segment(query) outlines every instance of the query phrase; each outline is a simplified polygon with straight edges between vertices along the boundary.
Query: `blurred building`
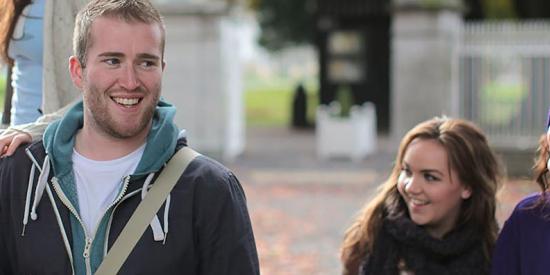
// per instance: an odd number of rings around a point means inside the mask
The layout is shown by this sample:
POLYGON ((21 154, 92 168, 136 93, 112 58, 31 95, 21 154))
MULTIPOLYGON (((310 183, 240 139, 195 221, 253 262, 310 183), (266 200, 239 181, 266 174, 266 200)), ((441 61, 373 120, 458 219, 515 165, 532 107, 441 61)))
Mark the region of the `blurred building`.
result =
POLYGON ((163 96, 177 107, 175 122, 181 129, 185 129, 190 145, 200 151, 226 160, 234 158, 243 152, 245 143, 244 109, 242 91, 243 67, 241 63, 241 34, 240 7, 237 1, 225 0, 152 0, 164 17, 167 33, 165 58, 167 63, 163 83, 163 96))
MULTIPOLYGON (((339 90, 343 88, 351 89, 354 98, 355 104, 360 105, 367 101, 374 102, 376 109, 378 130, 382 132, 389 132, 392 113, 390 108, 391 88, 390 82, 391 28, 392 16, 396 8, 395 1, 379 0, 348 0, 343 2, 339 0, 317 0, 317 8, 316 23, 318 34, 317 46, 319 50, 320 68, 320 104, 329 104, 334 101, 339 90)), ((463 15, 465 19, 481 19, 484 15, 481 0, 465 0, 465 9, 463 15)))
POLYGON ((373 102, 376 106, 378 130, 388 131, 390 119, 389 57, 390 41, 390 8, 389 1, 383 0, 349 0, 344 3, 339 0, 317 0, 317 7, 316 24, 318 32, 318 38, 317 43, 319 51, 320 67, 320 103, 326 105, 335 100, 337 93, 343 89, 351 90, 355 104, 360 105, 368 101, 373 102))
POLYGON ((550 22, 545 20, 550 14, 544 7, 550 5, 542 0, 513 1, 514 14, 522 20, 484 20, 488 15, 487 4, 480 0, 444 0, 436 1, 402 0, 387 1, 379 0, 348 0, 344 2, 336 0, 317 0, 318 5, 317 24, 320 61, 321 104, 328 104, 337 98, 336 94, 343 88, 351 89, 356 105, 369 100, 375 104, 379 131, 388 132, 396 142, 403 134, 419 122, 441 114, 468 119, 479 125, 488 135, 494 147, 501 152, 524 152, 526 157, 519 158, 517 163, 509 166, 509 172, 513 169, 527 173, 538 138, 543 132, 550 100, 550 22))

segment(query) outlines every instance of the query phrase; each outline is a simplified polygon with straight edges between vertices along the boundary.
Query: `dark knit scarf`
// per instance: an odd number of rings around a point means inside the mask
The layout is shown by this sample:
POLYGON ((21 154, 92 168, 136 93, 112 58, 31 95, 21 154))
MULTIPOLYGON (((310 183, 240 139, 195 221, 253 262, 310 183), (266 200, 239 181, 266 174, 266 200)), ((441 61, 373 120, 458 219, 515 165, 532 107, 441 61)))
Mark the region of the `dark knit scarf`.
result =
POLYGON ((486 261, 483 252, 481 237, 477 231, 470 227, 463 227, 450 232, 441 240, 431 237, 426 230, 415 224, 406 215, 400 217, 386 218, 374 244, 374 251, 367 256, 362 268, 363 274, 390 275, 399 274, 398 263, 403 260, 407 270, 412 272, 416 275, 452 275, 485 274, 489 274, 490 263, 486 261))

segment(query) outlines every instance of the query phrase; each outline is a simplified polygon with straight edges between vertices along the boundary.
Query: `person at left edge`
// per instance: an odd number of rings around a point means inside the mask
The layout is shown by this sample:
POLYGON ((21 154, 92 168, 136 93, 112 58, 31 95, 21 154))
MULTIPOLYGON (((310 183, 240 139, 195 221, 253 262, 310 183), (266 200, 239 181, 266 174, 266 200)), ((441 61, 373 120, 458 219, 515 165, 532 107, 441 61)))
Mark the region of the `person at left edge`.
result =
MULTIPOLYGON (((177 138, 179 132, 173 121, 175 108, 159 99, 164 65, 164 27, 159 12, 146 0, 93 0, 78 13, 75 25, 73 55, 69 62, 70 73, 75 86, 82 91, 83 101, 76 104, 59 120, 50 124, 44 135, 44 140, 17 150, 15 154, 0 161, 0 274, 94 274, 135 209, 146 195, 149 186, 154 186, 156 177, 177 149, 186 146, 186 140, 177 138)), ((244 193, 235 175, 220 164, 205 156, 200 156, 191 162, 126 260, 118 274, 259 274, 258 258, 244 193)))
MULTIPOLYGON (((12 86, 14 91, 11 103, 11 129, 1 135, 3 139, 7 136, 14 137, 18 130, 26 135, 18 138, 29 139, 33 137, 37 139, 39 133, 43 133, 46 124, 38 125, 27 125, 41 116, 41 111, 45 114, 49 114, 70 103, 74 103, 81 95, 72 84, 67 68, 67 61, 71 53, 71 39, 74 26, 74 19, 78 11, 89 0, 0 0, 0 62, 12 68, 11 82, 7 84, 12 86)), ((52 121, 46 117, 39 120, 52 121)), ((19 143, 17 139, 15 143, 19 143)))

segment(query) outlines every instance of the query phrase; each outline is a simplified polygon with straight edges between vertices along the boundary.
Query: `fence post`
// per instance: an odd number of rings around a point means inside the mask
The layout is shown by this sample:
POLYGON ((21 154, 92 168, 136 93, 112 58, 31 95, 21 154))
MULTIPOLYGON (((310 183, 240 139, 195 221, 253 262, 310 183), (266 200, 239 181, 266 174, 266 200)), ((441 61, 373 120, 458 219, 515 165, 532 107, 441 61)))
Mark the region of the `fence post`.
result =
POLYGON ((456 98, 458 86, 457 59, 456 55, 460 40, 460 34, 463 22, 461 1, 456 0, 427 1, 417 0, 395 0, 393 8, 393 14, 391 52, 392 61, 391 66, 391 106, 392 120, 391 134, 393 140, 398 140, 411 128, 419 122, 443 114, 457 117, 456 98))
POLYGON ((167 31, 166 50, 165 54, 167 63, 163 83, 163 96, 178 108, 174 121, 181 128, 187 130, 188 137, 194 148, 206 154, 226 160, 232 160, 245 150, 245 126, 242 87, 242 67, 239 50, 240 46, 239 33, 242 26, 238 18, 239 7, 231 7, 231 2, 221 1, 186 1, 173 0, 159 2, 157 6, 164 17, 167 31))

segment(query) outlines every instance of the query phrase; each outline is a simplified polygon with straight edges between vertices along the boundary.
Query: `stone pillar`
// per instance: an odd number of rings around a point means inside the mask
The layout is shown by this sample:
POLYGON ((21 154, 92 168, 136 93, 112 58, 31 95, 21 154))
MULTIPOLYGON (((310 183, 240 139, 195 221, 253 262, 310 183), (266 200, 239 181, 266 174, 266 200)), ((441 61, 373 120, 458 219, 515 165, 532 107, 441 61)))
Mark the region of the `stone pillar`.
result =
POLYGON ((458 91, 458 63, 457 50, 460 40, 460 34, 463 22, 461 15, 461 0, 395 0, 394 4, 392 28, 391 57, 391 116, 392 120, 391 127, 392 140, 397 141, 410 129, 420 122, 439 115, 458 116, 458 91))
POLYGON ((177 107, 175 122, 182 129, 186 129, 189 145, 201 152, 226 160, 231 160, 244 151, 245 133, 243 103, 242 67, 240 61, 239 21, 233 15, 230 5, 223 1, 159 1, 155 2, 164 17, 167 32, 165 57, 166 63, 163 85, 163 96, 177 107))

